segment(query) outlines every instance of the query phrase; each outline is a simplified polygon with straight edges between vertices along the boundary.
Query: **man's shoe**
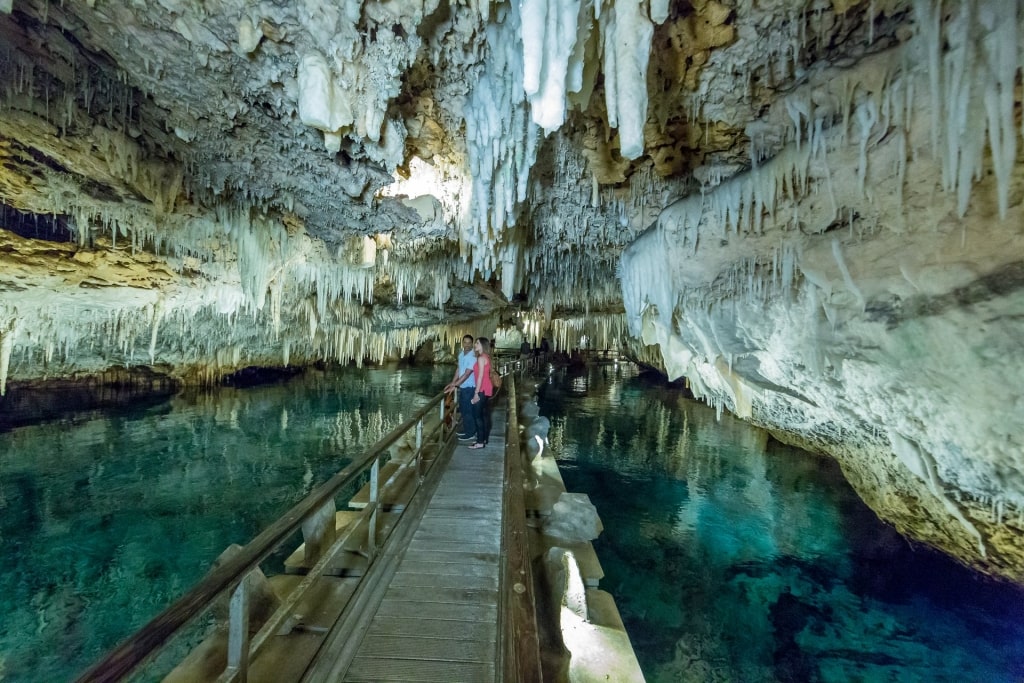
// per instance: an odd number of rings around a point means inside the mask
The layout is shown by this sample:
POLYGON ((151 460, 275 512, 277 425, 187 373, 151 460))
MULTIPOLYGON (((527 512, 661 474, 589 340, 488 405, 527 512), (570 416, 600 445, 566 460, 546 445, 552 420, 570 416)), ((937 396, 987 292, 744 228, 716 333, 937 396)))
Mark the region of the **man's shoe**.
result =
POLYGON ((457 433, 457 437, 461 439, 462 438, 464 438, 468 436, 467 434, 463 433, 459 432, 461 433, 457 433))
POLYGON ((473 435, 469 435, 467 436, 460 436, 457 438, 461 441, 475 441, 477 436, 473 435))

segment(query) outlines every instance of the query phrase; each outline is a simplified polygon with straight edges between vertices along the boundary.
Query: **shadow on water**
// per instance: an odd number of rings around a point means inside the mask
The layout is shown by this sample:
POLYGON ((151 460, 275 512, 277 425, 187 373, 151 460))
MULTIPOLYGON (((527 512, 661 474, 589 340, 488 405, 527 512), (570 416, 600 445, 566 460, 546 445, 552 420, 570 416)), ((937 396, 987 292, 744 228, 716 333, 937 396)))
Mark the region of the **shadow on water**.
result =
POLYGON ((177 391, 177 387, 171 384, 154 388, 141 388, 113 385, 85 386, 71 382, 58 381, 47 383, 41 386, 14 386, 4 397, 0 397, 0 434, 16 428, 51 422, 77 423, 95 417, 106 411, 117 411, 126 416, 142 414, 153 409, 167 408, 169 400, 177 391))
POLYGON ((539 389, 540 412, 552 420, 550 440, 569 489, 588 493, 600 512, 606 532, 594 543, 606 573, 601 587, 614 593, 648 681, 922 681, 976 681, 1016 683, 1024 679, 1024 590, 980 575, 934 550, 907 541, 882 522, 855 496, 835 462, 770 440, 767 433, 687 398, 681 389, 626 365, 556 372, 539 389))

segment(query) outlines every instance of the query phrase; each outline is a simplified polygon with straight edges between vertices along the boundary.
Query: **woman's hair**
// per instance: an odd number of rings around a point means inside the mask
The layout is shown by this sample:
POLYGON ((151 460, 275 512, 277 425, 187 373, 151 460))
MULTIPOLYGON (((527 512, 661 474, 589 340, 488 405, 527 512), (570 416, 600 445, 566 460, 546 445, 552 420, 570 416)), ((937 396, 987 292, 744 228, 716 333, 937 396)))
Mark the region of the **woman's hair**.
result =
POLYGON ((480 337, 476 340, 481 346, 481 352, 484 354, 490 354, 490 344, 488 338, 484 337, 480 337))

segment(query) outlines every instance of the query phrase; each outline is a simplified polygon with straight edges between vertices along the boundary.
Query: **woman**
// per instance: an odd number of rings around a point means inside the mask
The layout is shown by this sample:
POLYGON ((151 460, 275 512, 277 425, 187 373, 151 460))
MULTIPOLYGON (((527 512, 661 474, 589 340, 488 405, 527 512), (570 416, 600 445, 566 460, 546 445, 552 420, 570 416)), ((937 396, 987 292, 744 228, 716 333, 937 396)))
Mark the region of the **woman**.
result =
POLYGON ((471 400, 476 427, 476 442, 468 448, 473 449, 482 449, 487 445, 491 428, 490 399, 493 395, 494 391, 490 378, 491 359, 489 354, 490 350, 489 340, 485 337, 481 337, 475 340, 474 349, 477 358, 474 368, 475 394, 471 400))

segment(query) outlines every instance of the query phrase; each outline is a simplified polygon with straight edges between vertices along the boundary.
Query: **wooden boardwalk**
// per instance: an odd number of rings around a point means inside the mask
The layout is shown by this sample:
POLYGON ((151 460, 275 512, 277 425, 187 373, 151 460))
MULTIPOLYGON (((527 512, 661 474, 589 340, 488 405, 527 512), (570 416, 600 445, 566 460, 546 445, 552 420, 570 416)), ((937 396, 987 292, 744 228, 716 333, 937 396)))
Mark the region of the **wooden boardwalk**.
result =
POLYGON ((564 543, 527 526, 526 492, 532 492, 532 506, 564 488, 556 470, 537 479, 537 462, 527 464, 520 449, 514 375, 508 375, 508 389, 495 404, 490 446, 477 450, 455 444, 441 392, 342 470, 320 485, 245 546, 232 547, 200 582, 86 672, 78 683, 115 683, 140 672, 145 664, 212 607, 213 627, 163 679, 165 683, 312 683, 372 682, 542 683, 542 659, 554 677, 567 666, 573 680, 644 681, 612 597, 594 587, 602 573, 589 543, 564 543), (575 592, 569 625, 559 619, 560 636, 538 626, 532 563, 547 547, 559 547, 572 562, 544 586, 569 595, 569 573, 590 585, 583 605, 575 592), (266 578, 259 566, 301 532, 305 541, 284 561, 285 571, 266 578), (358 512, 334 509, 340 495, 358 512))
POLYGON ((505 409, 500 403, 493 410, 494 423, 489 445, 485 449, 471 450, 465 445, 458 445, 439 483, 376 606, 368 606, 362 626, 343 648, 324 646, 305 680, 342 681, 434 681, 443 683, 495 681, 499 632, 499 589, 505 437, 505 409))

